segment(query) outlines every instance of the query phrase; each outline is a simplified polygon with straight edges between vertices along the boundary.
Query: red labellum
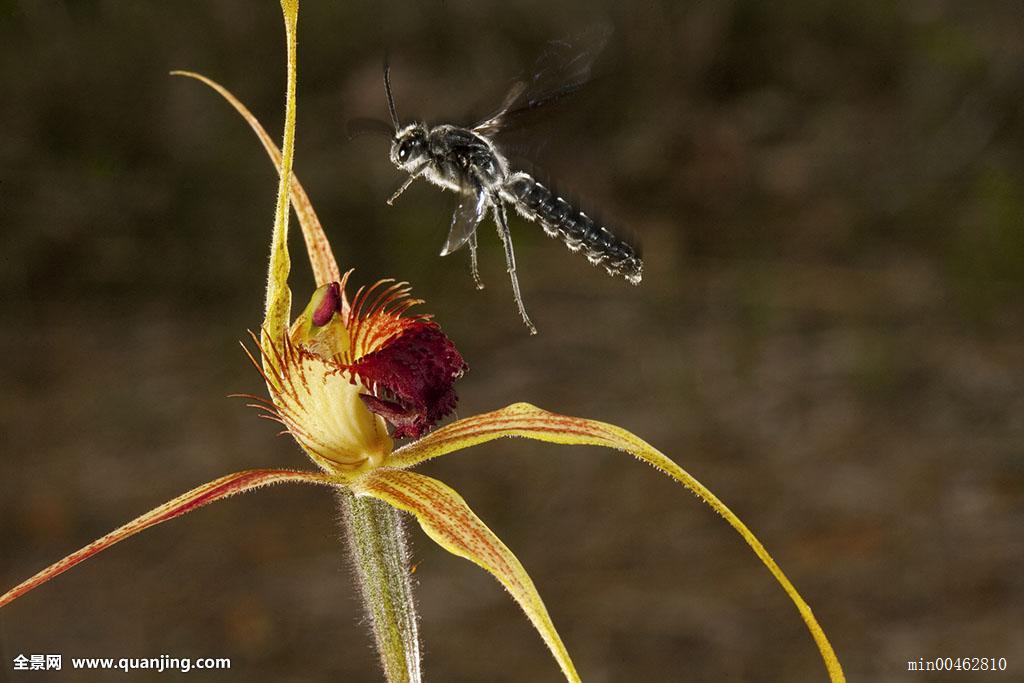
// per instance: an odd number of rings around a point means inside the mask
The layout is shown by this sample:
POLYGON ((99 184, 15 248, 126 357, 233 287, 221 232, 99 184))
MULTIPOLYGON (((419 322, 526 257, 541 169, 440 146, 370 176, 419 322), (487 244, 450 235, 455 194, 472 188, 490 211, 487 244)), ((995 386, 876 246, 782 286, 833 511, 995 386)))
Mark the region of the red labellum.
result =
POLYGON ((374 394, 361 396, 369 410, 384 418, 394 426, 394 438, 418 438, 431 429, 435 424, 453 411, 458 401, 453 384, 468 368, 458 350, 435 322, 419 320, 411 322, 397 335, 384 343, 375 351, 360 358, 348 368, 374 394))

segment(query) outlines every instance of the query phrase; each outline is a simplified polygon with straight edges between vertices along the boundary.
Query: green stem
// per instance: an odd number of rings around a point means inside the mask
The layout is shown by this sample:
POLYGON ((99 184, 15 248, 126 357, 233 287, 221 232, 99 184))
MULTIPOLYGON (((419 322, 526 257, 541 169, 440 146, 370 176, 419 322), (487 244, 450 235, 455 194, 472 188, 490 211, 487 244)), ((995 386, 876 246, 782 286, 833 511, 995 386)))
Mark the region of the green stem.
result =
POLYGON ((345 490, 337 494, 353 566, 358 575, 365 609, 369 615, 381 663, 388 683, 421 683, 418 626, 409 563, 409 556, 400 512, 387 504, 371 498, 358 498, 345 490))

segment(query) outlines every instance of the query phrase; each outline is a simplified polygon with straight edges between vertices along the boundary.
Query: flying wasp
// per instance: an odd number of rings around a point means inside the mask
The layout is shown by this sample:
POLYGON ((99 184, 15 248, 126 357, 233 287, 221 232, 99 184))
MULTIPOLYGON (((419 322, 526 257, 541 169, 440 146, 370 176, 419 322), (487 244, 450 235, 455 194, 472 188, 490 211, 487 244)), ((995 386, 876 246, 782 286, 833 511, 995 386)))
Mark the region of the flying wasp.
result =
POLYGON ((483 289, 477 262, 477 227, 489 213, 494 219, 504 250, 516 306, 531 335, 537 332, 526 311, 520 291, 508 218, 509 206, 527 220, 538 223, 550 237, 561 239, 572 252, 582 252, 592 264, 603 266, 608 273, 636 285, 641 281, 643 264, 636 247, 595 222, 572 203, 552 192, 526 171, 513 168, 508 159, 493 139, 512 117, 573 93, 589 80, 592 62, 608 40, 609 30, 601 29, 582 34, 577 39, 550 44, 530 79, 515 82, 495 114, 469 128, 448 124, 430 126, 422 122, 401 125, 392 91, 389 64, 385 58, 384 85, 393 131, 389 160, 409 175, 387 202, 390 206, 418 177, 456 193, 459 199, 441 255, 445 256, 468 244, 472 276, 478 289, 483 289))

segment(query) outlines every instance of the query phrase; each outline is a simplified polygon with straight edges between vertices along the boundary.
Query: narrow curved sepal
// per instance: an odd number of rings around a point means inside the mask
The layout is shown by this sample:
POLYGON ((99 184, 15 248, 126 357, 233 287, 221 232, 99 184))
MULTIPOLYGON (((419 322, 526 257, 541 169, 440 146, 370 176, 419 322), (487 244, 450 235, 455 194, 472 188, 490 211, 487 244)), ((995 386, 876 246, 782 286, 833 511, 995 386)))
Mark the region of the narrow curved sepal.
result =
MULTIPOLYGON (((316 213, 298 177, 293 173, 290 180, 291 202, 301 227, 315 280, 318 287, 331 282, 341 281, 341 274, 329 243, 316 213)), ((249 109, 236 98, 229 90, 210 78, 194 72, 181 70, 171 71, 172 75, 188 77, 202 82, 221 95, 243 118, 256 134, 280 174, 281 168, 281 152, 270 136, 249 109)), ((347 302, 343 304, 342 310, 347 311, 347 302)))
POLYGON ((146 529, 227 497, 271 484, 286 482, 296 482, 329 485, 337 485, 332 478, 317 473, 288 470, 260 469, 239 472, 222 477, 197 487, 146 513, 53 564, 0 596, 0 608, 19 597, 80 563, 117 543, 146 529))
POLYGON ((271 247, 268 270, 263 331, 263 337, 275 341, 281 340, 286 332, 290 319, 291 293, 288 287, 288 278, 290 270, 290 259, 288 251, 288 230, 291 180, 294 152, 296 121, 297 40, 296 36, 297 24, 298 0, 281 0, 286 33, 287 72, 285 117, 279 178, 278 195, 271 241, 271 247))
POLYGON ((719 514, 738 532, 779 583, 797 608, 819 650, 831 681, 838 683, 845 681, 843 671, 831 645, 806 602, 754 534, 732 511, 707 488, 665 455, 628 431, 607 423, 552 413, 526 403, 516 403, 505 408, 456 421, 421 438, 395 451, 388 460, 389 467, 407 468, 429 459, 502 437, 521 437, 565 445, 597 445, 627 452, 669 476, 694 493, 719 514))
POLYGON ((470 560, 496 577, 522 608, 554 656, 567 680, 575 683, 581 680, 531 579, 515 555, 473 512, 458 493, 438 480, 412 472, 381 467, 356 480, 350 487, 359 495, 373 496, 415 516, 426 533, 436 542, 454 555, 470 560))

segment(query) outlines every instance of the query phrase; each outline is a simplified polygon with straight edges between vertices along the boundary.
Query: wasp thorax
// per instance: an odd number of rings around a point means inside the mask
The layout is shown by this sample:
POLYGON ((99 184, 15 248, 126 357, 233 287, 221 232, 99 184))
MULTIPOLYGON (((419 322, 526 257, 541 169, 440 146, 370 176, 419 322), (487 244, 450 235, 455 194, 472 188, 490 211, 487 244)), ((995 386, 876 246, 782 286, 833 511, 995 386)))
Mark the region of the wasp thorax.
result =
POLYGON ((411 172, 415 171, 422 162, 427 150, 428 129, 422 124, 411 124, 397 132, 394 138, 390 154, 391 160, 396 166, 411 172))

